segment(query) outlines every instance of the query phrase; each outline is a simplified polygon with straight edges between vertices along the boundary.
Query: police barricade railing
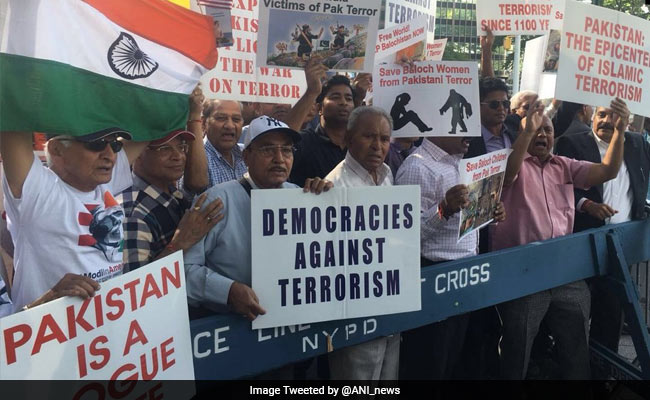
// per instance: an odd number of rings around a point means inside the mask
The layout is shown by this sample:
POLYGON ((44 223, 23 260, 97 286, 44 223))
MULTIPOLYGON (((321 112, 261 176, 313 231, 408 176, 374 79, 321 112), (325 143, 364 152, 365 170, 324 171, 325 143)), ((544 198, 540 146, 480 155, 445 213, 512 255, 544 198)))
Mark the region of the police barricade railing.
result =
MULTIPOLYGON (((549 240, 422 268, 422 310, 414 312, 265 329, 253 330, 249 321, 237 315, 219 315, 191 321, 191 335, 196 379, 234 379, 252 376, 284 365, 306 359, 341 348, 442 320, 451 316, 469 312, 579 280, 610 273, 615 269, 618 282, 622 282, 633 306, 638 307, 628 270, 626 282, 623 272, 629 265, 650 259, 650 221, 641 221, 600 228, 549 240)), ((641 327, 642 321, 637 321, 639 326, 635 343, 641 364, 641 370, 632 368, 628 376, 648 379, 650 375, 647 331, 641 327)))

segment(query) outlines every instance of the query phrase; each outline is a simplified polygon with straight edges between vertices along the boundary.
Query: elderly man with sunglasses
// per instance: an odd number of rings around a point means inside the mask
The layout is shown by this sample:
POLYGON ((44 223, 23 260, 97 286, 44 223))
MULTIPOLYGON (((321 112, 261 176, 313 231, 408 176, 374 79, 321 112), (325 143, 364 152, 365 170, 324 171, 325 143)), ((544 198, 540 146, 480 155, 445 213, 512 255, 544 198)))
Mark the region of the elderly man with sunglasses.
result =
POLYGON ((124 272, 131 271, 179 250, 186 251, 207 233, 221 218, 221 201, 217 200, 206 207, 204 211, 199 211, 205 200, 205 194, 198 199, 196 209, 190 208, 193 193, 199 193, 208 186, 208 164, 202 140, 195 140, 202 135, 201 120, 202 105, 204 97, 200 88, 197 87, 190 97, 190 111, 188 127, 191 131, 177 130, 160 139, 151 142, 135 161, 133 167, 133 186, 122 192, 117 198, 124 208, 124 272), (178 184, 180 177, 184 177, 181 188, 178 184))
MULTIPOLYGON (((251 190, 257 190, 298 187, 286 181, 293 165, 294 145, 300 139, 300 135, 285 124, 268 116, 261 116, 251 122, 245 142, 243 156, 249 170, 240 180, 226 182, 208 189, 206 203, 221 198, 225 208, 224 220, 212 228, 205 237, 199 241, 184 255, 188 301, 191 306, 202 306, 218 312, 232 311, 252 320, 265 312, 251 286, 251 205, 250 196, 251 190)), ((332 184, 319 178, 315 178, 305 181, 305 191, 311 191, 317 194, 330 188, 332 184)), ((194 206, 200 206, 197 200, 194 206)))
MULTIPOLYGON (((117 128, 110 128, 76 137, 64 136, 48 136, 46 152, 50 169, 43 166, 32 150, 32 135, 24 132, 3 132, 0 147, 4 168, 3 186, 8 223, 15 247, 14 259, 15 271, 12 292, 14 310, 28 306, 55 285, 68 273, 102 281, 122 273, 122 221, 124 212, 113 196, 131 185, 130 162, 135 159, 147 143, 123 142, 117 138, 132 139, 129 133, 117 128)), ((85 278, 73 281, 68 293, 93 292, 85 278)))

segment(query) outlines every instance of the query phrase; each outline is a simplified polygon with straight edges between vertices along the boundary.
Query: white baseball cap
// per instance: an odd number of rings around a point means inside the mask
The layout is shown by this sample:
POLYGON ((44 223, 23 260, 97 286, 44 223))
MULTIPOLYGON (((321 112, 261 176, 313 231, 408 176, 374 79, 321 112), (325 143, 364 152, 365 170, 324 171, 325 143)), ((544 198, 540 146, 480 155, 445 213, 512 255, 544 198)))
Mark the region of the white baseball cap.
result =
POLYGON ((281 121, 277 120, 274 118, 266 116, 261 116, 251 121, 251 122, 244 140, 244 148, 246 148, 258 137, 267 133, 276 132, 280 132, 287 133, 291 138, 294 143, 300 142, 301 138, 300 134, 281 121))

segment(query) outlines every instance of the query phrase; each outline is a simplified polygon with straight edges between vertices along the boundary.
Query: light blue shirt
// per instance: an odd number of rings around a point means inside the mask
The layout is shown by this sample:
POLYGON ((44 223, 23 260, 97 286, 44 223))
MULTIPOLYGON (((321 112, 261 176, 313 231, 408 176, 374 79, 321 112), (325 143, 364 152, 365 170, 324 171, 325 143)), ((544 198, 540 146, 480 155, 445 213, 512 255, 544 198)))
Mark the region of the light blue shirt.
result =
MULTIPOLYGON (((251 257, 251 202, 250 197, 239 181, 230 181, 214 186, 206 191, 207 195, 204 206, 220 197, 224 206, 224 219, 215 225, 206 236, 185 253, 184 258, 187 288, 188 303, 193 306, 202 305, 219 312, 228 311, 227 305, 230 288, 233 282, 239 282, 250 286, 252 262, 251 257)), ((247 172, 244 176, 255 190, 259 190, 247 172)), ((293 184, 285 182, 282 188, 298 188, 293 184)))
POLYGON ((512 147, 512 144, 509 137, 506 133, 506 129, 505 124, 502 128, 501 132, 501 136, 497 136, 492 134, 485 126, 481 125, 481 132, 485 145, 487 154, 488 153, 499 150, 508 149, 512 147))

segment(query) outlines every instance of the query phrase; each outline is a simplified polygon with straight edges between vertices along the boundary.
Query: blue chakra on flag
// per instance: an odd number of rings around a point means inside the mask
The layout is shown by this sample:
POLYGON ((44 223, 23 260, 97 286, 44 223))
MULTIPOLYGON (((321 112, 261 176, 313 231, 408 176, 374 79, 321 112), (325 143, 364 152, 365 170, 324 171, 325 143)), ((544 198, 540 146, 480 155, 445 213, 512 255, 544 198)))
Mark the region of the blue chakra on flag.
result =
POLYGON ((112 70, 121 77, 130 80, 147 77, 157 70, 159 64, 142 51, 138 46, 134 38, 129 34, 122 32, 118 38, 113 42, 108 51, 108 61, 112 70))

